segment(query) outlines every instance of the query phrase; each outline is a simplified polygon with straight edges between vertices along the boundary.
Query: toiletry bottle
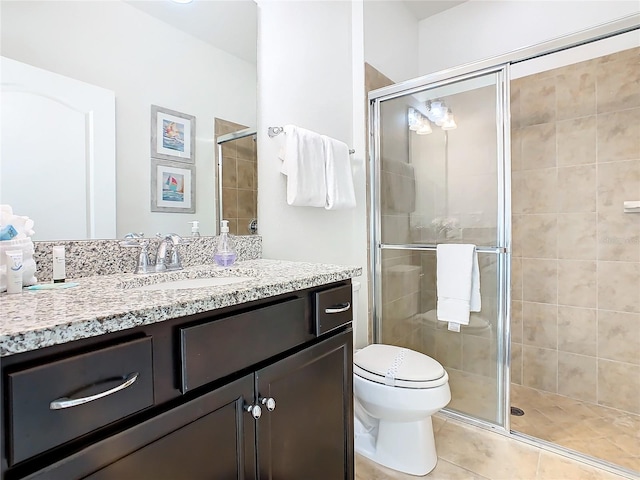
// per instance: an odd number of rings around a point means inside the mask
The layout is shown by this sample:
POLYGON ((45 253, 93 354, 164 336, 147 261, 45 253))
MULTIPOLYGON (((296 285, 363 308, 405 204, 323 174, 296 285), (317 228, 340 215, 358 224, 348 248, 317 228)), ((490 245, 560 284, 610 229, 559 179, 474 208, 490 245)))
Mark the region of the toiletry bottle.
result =
POLYGON ((217 247, 214 253, 214 260, 217 265, 226 267, 230 266, 236 261, 236 253, 234 249, 233 241, 229 235, 228 220, 221 220, 221 232, 218 241, 217 247))
POLYGON ((201 236, 199 230, 199 221, 195 220, 194 221, 186 222, 189 223, 192 225, 191 230, 191 236, 194 237, 199 237, 201 236))
POLYGON ((10 294, 21 293, 23 284, 23 274, 24 270, 23 263, 23 252, 20 250, 11 250, 5 252, 6 256, 7 270, 7 293, 10 294))
POLYGON ((66 277, 65 266, 65 246, 53 246, 53 283, 60 283, 65 282, 66 277))

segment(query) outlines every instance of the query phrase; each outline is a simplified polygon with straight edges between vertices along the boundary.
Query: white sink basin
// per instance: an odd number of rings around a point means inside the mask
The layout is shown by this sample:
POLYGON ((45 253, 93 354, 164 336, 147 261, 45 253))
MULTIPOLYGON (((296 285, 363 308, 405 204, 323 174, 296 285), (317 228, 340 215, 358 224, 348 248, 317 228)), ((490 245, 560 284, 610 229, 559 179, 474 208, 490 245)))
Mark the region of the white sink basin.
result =
POLYGON ((234 277, 216 277, 202 278, 184 279, 157 283, 140 287, 135 287, 136 290, 154 290, 185 289, 189 289, 227 285, 245 282, 253 279, 250 277, 236 276, 234 277))

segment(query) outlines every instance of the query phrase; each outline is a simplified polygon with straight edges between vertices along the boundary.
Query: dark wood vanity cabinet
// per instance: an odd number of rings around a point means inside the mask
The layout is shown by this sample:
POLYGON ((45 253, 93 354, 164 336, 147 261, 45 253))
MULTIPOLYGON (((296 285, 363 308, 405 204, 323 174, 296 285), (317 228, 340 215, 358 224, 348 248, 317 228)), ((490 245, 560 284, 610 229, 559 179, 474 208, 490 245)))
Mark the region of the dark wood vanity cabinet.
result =
MULTIPOLYGON (((349 317, 342 310, 351 300, 351 284, 347 281, 222 310, 173 320, 80 342, 77 351, 71 345, 52 347, 50 354, 41 357, 40 352, 17 355, 4 362, 2 400, 3 424, 2 478, 12 479, 173 480, 282 479, 353 480, 352 330, 349 317), (81 406, 76 419, 73 407, 64 412, 47 412, 52 393, 36 383, 28 393, 43 400, 16 406, 25 391, 16 388, 17 377, 23 390, 31 374, 66 365, 80 365, 87 359, 109 358, 118 371, 111 374, 105 364, 96 369, 102 378, 123 375, 119 370, 137 370, 124 358, 113 362, 113 352, 138 352, 139 376, 138 393, 133 400, 130 388, 81 406), (20 424, 34 425, 27 419, 33 403, 59 428, 54 432, 44 431, 34 447, 15 428, 20 424), (328 311, 340 310, 343 321, 318 319, 328 311), (327 333, 317 327, 322 323, 332 327, 327 333)), ((69 385, 85 382, 88 377, 77 379, 73 371, 58 373, 69 385)))

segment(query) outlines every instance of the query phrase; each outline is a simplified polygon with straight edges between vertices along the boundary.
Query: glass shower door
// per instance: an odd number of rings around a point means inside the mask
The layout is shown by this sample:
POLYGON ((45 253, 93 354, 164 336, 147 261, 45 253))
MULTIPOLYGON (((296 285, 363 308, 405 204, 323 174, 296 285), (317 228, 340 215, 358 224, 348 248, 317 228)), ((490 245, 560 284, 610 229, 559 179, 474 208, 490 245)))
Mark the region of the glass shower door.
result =
POLYGON ((505 161, 508 139, 503 115, 508 105, 504 67, 443 83, 422 86, 371 99, 374 139, 373 197, 374 326, 375 342, 404 346, 423 353, 439 361, 448 372, 452 396, 448 410, 493 424, 508 426, 503 406, 506 401, 504 360, 506 356, 508 328, 509 214, 508 173, 505 161), (481 312, 471 314, 470 325, 462 327, 460 333, 448 331, 446 322, 437 321, 436 245, 443 243, 464 243, 477 245, 480 270, 481 312))

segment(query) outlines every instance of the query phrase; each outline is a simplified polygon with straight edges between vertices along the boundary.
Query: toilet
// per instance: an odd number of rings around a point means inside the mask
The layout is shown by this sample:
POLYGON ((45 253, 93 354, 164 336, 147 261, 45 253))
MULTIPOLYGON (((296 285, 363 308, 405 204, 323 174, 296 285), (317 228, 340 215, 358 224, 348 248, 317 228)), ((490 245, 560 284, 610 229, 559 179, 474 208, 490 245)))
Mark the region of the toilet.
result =
MULTIPOLYGON (((406 348, 381 344, 372 344, 354 353, 354 414, 355 451, 377 463, 395 470, 418 476, 425 475, 435 468, 437 460, 431 416, 446 406, 451 398, 447 372, 437 361, 423 354, 406 348)), ((357 295, 360 286, 358 282, 353 282, 353 316, 357 318, 357 295)))

